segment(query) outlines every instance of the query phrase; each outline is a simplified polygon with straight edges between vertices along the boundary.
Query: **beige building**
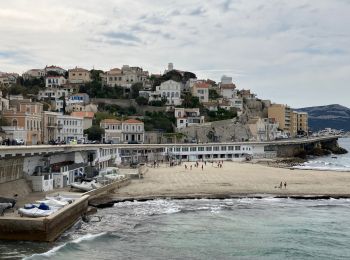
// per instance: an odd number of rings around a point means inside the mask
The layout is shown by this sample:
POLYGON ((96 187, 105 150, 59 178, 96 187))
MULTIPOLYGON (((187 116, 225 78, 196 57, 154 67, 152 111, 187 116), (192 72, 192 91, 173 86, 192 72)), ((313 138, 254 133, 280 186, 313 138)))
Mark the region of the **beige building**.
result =
POLYGON ((68 71, 68 78, 70 83, 75 84, 79 84, 91 82, 91 72, 85 69, 76 67, 76 68, 69 70, 68 71))
POLYGON ((94 117, 94 112, 88 112, 79 111, 75 112, 72 112, 71 115, 73 117, 78 117, 83 118, 83 128, 84 130, 90 128, 92 126, 92 122, 94 117))
POLYGON ((276 120, 279 124, 279 128, 289 135, 289 136, 294 137, 300 132, 308 133, 308 114, 303 112, 300 112, 292 111, 290 107, 286 105, 280 104, 272 104, 268 109, 268 117, 276 120))
POLYGON ((105 130, 105 132, 102 138, 102 142, 122 143, 123 138, 122 131, 122 122, 118 120, 114 119, 105 119, 100 122, 100 127, 105 130))
POLYGON ((298 112, 297 128, 298 132, 305 132, 303 133, 308 134, 308 129, 309 131, 308 124, 308 113, 304 112, 298 112))
POLYGON ((129 88, 135 83, 140 83, 145 84, 148 77, 148 72, 139 67, 131 67, 127 65, 123 65, 122 69, 116 68, 112 69, 101 75, 102 81, 107 85, 111 87, 114 87, 119 86, 125 88, 129 88))
POLYGON ((42 131, 43 127, 42 122, 42 118, 43 104, 36 102, 31 102, 31 100, 22 100, 18 101, 15 101, 9 110, 3 111, 3 117, 5 118, 12 128, 8 128, 6 132, 7 132, 9 139, 18 130, 24 131, 23 137, 23 141, 27 144, 37 144, 42 143, 42 131))
POLYGON ((268 118, 274 119, 275 121, 279 123, 279 128, 288 134, 290 134, 291 126, 291 121, 292 111, 290 107, 286 105, 280 104, 272 104, 268 109, 268 118))
POLYGON ((102 142, 125 143, 144 143, 144 122, 134 119, 129 119, 124 121, 120 121, 115 119, 105 119, 100 122, 100 127, 106 131, 102 138, 102 142))
POLYGON ((45 70, 43 69, 32 69, 22 74, 23 79, 27 80, 35 78, 38 78, 45 77, 45 70))
POLYGON ((208 102, 209 96, 209 84, 205 82, 197 82, 193 84, 191 90, 192 95, 199 98, 199 100, 202 104, 204 101, 204 103, 208 102))

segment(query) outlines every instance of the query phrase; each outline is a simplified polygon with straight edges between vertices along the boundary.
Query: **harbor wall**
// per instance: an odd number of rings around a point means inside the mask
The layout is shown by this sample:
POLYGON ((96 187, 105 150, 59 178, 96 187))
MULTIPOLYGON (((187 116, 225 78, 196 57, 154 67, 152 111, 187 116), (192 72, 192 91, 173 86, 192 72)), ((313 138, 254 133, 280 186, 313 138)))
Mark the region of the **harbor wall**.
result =
POLYGON ((58 238, 64 231, 74 224, 81 215, 86 212, 88 205, 88 200, 89 196, 83 196, 71 204, 54 214, 50 216, 43 218, 9 217, 0 217, 0 239, 7 240, 18 240, 41 241, 51 242, 58 238))

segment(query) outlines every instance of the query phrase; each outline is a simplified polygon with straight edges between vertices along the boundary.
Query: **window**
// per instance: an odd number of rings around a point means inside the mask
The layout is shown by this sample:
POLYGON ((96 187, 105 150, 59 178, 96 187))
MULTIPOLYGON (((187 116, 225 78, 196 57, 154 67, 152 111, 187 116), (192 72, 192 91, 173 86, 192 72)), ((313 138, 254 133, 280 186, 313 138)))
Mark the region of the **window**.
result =
POLYGON ((233 151, 234 150, 234 146, 228 146, 228 149, 229 151, 233 151))
POLYGON ((213 149, 215 151, 219 151, 219 146, 214 146, 213 149))
POLYGON ((204 147, 198 147, 198 151, 204 151, 204 147))
POLYGON ((193 152, 197 150, 197 147, 190 147, 190 151, 193 152))
POLYGON ((221 146, 221 150, 224 151, 228 150, 227 149, 226 146, 221 146))
POLYGON ((180 150, 180 147, 176 147, 176 152, 180 152, 181 148, 180 150))
POLYGON ((182 150, 183 152, 187 151, 186 152, 188 151, 188 147, 183 147, 182 150))
POLYGON ((206 147, 206 151, 212 151, 212 147, 206 147))
POLYGON ((237 151, 241 149, 241 147, 239 146, 235 146, 235 150, 237 151))

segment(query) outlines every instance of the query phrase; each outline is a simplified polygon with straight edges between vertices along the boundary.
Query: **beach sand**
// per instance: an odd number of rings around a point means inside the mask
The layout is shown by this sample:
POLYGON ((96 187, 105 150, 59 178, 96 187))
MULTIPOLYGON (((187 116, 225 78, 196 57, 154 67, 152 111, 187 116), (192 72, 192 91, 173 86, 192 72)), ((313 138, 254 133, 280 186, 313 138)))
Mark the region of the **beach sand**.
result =
POLYGON ((149 168, 143 179, 137 180, 133 180, 130 185, 115 191, 114 198, 142 197, 151 196, 163 196, 214 195, 255 195, 260 194, 283 195, 350 195, 350 172, 319 171, 309 170, 294 170, 283 168, 278 168, 257 164, 233 162, 224 162, 222 168, 218 168, 216 164, 207 163, 202 171, 202 162, 198 168, 194 167, 194 163, 185 163, 192 166, 192 170, 188 169, 186 170, 184 165, 173 167, 162 165, 158 168, 149 168), (282 189, 278 188, 280 182, 287 182, 287 187, 282 189))

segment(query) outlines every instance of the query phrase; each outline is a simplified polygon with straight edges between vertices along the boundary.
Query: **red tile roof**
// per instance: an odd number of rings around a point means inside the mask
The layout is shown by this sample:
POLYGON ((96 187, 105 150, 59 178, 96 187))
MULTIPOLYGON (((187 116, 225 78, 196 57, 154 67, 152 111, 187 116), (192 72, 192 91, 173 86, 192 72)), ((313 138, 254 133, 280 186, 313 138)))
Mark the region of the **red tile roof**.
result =
POLYGON ((124 123, 135 124, 139 124, 144 122, 134 119, 129 119, 123 122, 124 123))
POLYGON ((193 85, 197 88, 209 88, 210 85, 208 83, 204 82, 198 82, 193 85))
POLYGON ((93 118, 94 116, 94 112, 93 112, 77 111, 76 112, 72 112, 71 115, 72 116, 84 118, 84 117, 89 118, 93 118))

